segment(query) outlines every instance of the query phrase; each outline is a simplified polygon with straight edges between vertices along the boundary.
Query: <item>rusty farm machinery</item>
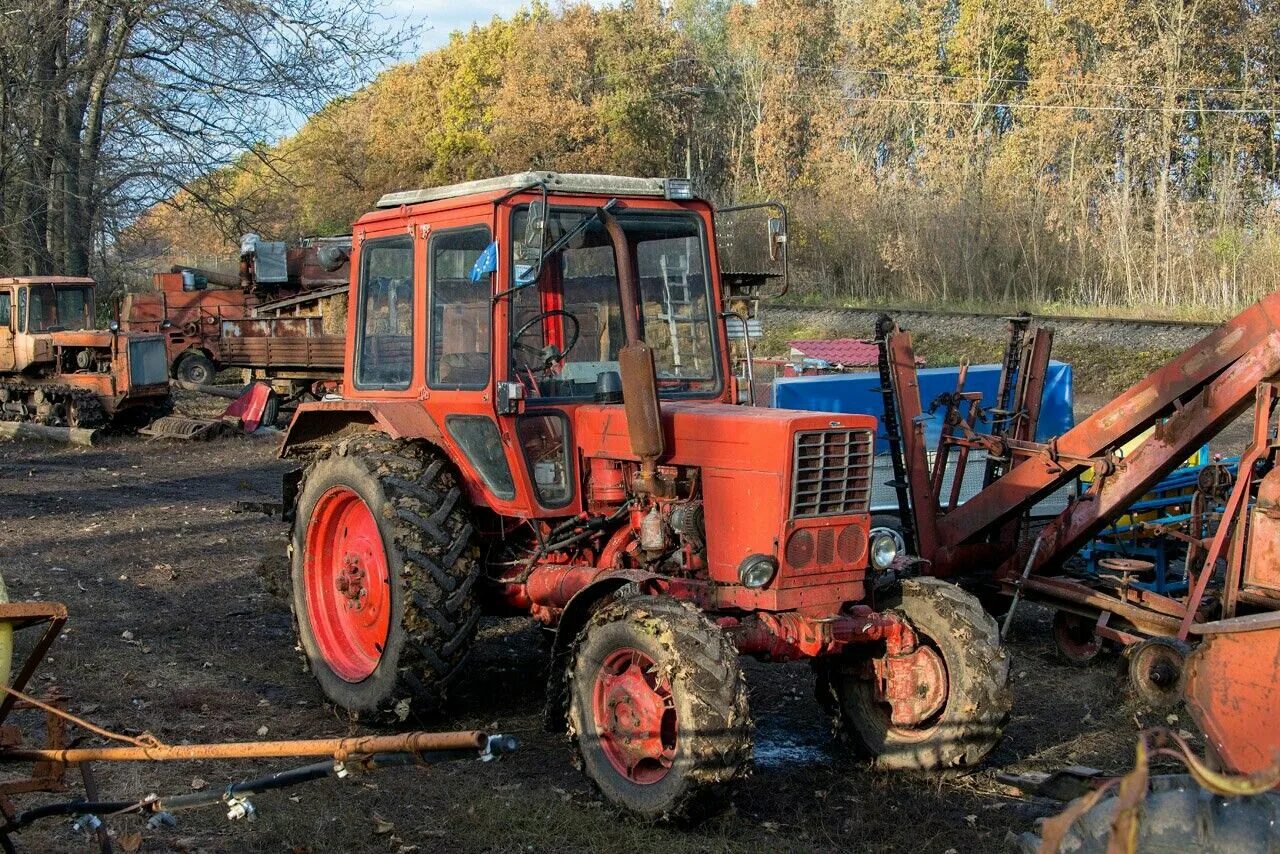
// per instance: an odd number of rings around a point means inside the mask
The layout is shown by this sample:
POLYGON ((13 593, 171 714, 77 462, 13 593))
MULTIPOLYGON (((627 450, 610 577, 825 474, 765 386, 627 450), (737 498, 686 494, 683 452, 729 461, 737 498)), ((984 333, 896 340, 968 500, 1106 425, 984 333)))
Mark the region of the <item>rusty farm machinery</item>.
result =
POLYGON ((1003 613, 1006 628, 1019 601, 1034 600, 1055 608, 1055 639, 1084 659, 1104 641, 1124 647, 1134 692, 1153 706, 1184 697, 1225 767, 1251 773, 1271 766, 1280 750, 1280 694, 1276 685, 1280 646, 1280 476, 1276 402, 1280 399, 1280 293, 1253 305, 1060 436, 1043 443, 1034 441, 1041 387, 1052 344, 1052 329, 1032 328, 1028 318, 1012 319, 997 405, 984 411, 977 396, 965 391, 963 370, 956 391, 932 403, 946 412, 939 447, 926 448, 912 337, 886 317, 879 323, 882 391, 905 538, 922 574, 951 579, 1003 613), (1185 546, 1183 593, 1157 592, 1144 582, 1152 564, 1125 558, 1104 559, 1098 572, 1083 572, 1067 562, 1095 535, 1252 405, 1252 439, 1233 476, 1223 465, 1206 467, 1187 501, 1190 510, 1180 524, 1162 532, 1185 546), (1028 524, 1028 511, 1038 500, 1091 471, 1091 484, 1043 527, 1028 524), (960 484, 973 451, 985 451, 984 488, 963 503, 943 483, 960 484), (976 425, 989 419, 990 432, 979 432, 976 425), (1147 434, 1123 455, 1120 448, 1147 434))
POLYGON ((465 731, 437 733, 418 731, 356 736, 248 742, 167 744, 145 731, 137 735, 112 732, 68 712, 69 696, 55 692, 40 697, 29 694, 32 677, 65 626, 69 615, 64 604, 44 601, 10 602, 0 583, 0 765, 0 850, 15 851, 13 836, 39 821, 54 818, 73 819, 75 828, 95 838, 95 847, 107 853, 113 849, 104 818, 131 815, 142 816, 150 829, 175 825, 174 813, 200 808, 220 808, 229 820, 253 820, 257 812, 252 798, 262 793, 326 778, 359 778, 376 770, 401 767, 425 767, 445 762, 468 760, 489 761, 517 748, 511 736, 465 731), (293 759, 307 763, 218 787, 166 796, 148 793, 110 800, 99 793, 93 765, 105 762, 172 762, 234 760, 293 759), (67 773, 78 772, 83 795, 19 809, 14 798, 39 793, 61 794, 73 790, 67 773), (14 714, 22 718, 43 717, 38 744, 28 744, 14 714), (36 638, 15 670, 14 632, 30 629, 36 638))

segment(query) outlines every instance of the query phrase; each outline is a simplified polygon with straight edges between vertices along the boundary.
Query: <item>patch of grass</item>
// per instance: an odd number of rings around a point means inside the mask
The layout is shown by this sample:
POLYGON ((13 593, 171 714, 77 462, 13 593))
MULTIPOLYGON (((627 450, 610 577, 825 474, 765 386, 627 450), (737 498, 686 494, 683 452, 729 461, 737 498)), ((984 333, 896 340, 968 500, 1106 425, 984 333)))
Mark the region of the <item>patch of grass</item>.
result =
POLYGON ((806 296, 786 299, 789 304, 819 307, 832 305, 840 307, 870 310, 880 310, 887 306, 903 310, 966 312, 1007 315, 1016 314, 1025 311, 1033 315, 1053 315, 1079 317, 1085 319, 1102 317, 1108 319, 1160 319, 1205 322, 1218 322, 1234 316, 1240 307, 1211 308, 1200 305, 1140 305, 1136 304, 1116 305, 1085 304, 1061 301, 1016 301, 1007 303, 972 300, 949 300, 945 302, 894 298, 857 299, 832 302, 806 296))
POLYGON ((1183 351, 1178 348, 1163 348, 1157 347, 1138 350, 1120 346, 1097 344, 1064 344, 1055 344, 1053 358, 1072 365, 1076 391, 1112 396, 1128 388, 1171 360, 1183 351))
MULTIPOLYGON (((1182 352, 1177 348, 1151 348, 1136 350, 1128 347, 1096 343, 1082 344, 1054 343, 1053 359, 1073 365, 1074 382, 1077 392, 1086 391, 1091 394, 1114 395, 1126 389, 1182 352)), ((927 367, 956 366, 966 357, 970 364, 997 364, 1003 356, 1003 342, 966 336, 953 336, 919 332, 912 334, 916 353, 925 358, 927 367)))

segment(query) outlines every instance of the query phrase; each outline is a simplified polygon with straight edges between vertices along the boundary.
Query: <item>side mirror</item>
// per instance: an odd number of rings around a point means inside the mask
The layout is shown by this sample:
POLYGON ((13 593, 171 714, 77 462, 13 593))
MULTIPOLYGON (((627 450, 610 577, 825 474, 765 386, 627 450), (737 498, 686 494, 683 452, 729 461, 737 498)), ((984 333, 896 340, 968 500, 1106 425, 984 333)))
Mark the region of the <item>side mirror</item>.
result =
POLYGON ((532 261, 536 262, 541 256, 544 243, 547 220, 547 207, 545 201, 537 200, 530 203, 524 236, 521 242, 519 256, 521 260, 532 261))
POLYGON ((783 219, 779 217, 770 217, 767 222, 768 253, 771 261, 776 261, 780 258, 787 240, 787 236, 783 219))

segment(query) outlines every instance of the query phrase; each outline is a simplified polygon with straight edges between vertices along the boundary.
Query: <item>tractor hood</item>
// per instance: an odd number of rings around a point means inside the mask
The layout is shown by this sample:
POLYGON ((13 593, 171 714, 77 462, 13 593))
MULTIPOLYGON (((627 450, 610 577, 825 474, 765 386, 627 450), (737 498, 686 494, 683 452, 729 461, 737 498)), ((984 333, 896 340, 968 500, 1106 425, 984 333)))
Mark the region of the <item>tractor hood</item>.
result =
MULTIPOLYGON (((863 415, 822 413, 695 402, 662 402, 660 411, 666 451, 657 464, 697 467, 707 535, 707 559, 711 577, 718 582, 736 583, 739 564, 752 554, 779 557, 783 535, 797 524, 851 524, 854 516, 865 530, 871 479, 871 455, 876 419, 863 415), (856 465, 857 490, 866 494, 854 502, 858 509, 850 509, 851 481, 842 478, 856 465)), ((574 414, 577 438, 585 456, 636 461, 631 449, 623 405, 589 405, 579 407, 574 414)), ((789 579, 782 585, 808 583, 801 579, 789 579)))
MULTIPOLYGON (((658 462, 664 465, 696 466, 705 469, 721 469, 735 473, 755 473, 779 476, 788 471, 797 432, 844 429, 876 430, 876 418, 863 415, 839 414, 698 402, 663 401, 660 409, 667 454, 658 462)), ((589 457, 637 460, 631 450, 624 407, 620 405, 585 405, 577 408, 575 415, 577 435, 584 454, 589 457)))

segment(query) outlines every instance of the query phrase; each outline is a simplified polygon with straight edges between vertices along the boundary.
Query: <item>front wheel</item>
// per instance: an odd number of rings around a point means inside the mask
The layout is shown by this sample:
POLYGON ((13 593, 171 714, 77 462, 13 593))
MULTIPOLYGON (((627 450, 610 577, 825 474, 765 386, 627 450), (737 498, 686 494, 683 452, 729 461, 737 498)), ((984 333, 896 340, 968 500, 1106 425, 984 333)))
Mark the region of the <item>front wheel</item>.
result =
POLYGON ((728 785, 745 766, 751 752, 751 731, 745 682, 736 649, 724 633, 691 604, 666 598, 634 595, 601 607, 579 636, 570 667, 570 733, 580 752, 583 769, 609 800, 645 818, 687 818, 715 807, 722 801, 728 785))
POLYGON ((921 719, 911 724, 894 723, 882 688, 877 688, 875 659, 886 655, 882 645, 854 648, 837 660, 823 663, 820 674, 837 713, 837 726, 851 747, 883 769, 937 770, 976 765, 998 744, 1012 703, 1008 684, 1009 660, 993 618, 984 612, 976 598, 952 584, 931 578, 905 580, 898 591, 882 600, 882 606, 903 616, 917 635, 921 661, 942 695, 921 710, 921 719))

